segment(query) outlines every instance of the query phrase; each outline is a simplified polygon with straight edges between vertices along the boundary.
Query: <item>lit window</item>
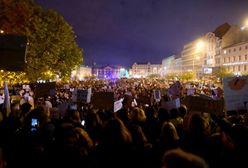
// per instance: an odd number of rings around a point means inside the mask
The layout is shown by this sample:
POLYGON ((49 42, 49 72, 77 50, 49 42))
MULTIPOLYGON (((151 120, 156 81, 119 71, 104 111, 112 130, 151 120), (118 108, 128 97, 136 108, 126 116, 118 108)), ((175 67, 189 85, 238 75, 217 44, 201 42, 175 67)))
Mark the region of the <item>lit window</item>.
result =
POLYGON ((227 53, 225 49, 224 52, 225 55, 227 53))

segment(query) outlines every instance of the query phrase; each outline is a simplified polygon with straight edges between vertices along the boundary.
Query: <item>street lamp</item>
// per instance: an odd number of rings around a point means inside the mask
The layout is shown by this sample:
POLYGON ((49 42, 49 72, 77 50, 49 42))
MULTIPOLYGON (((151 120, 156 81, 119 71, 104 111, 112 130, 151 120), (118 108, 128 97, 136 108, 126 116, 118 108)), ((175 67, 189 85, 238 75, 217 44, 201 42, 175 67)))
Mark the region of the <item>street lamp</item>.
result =
POLYGON ((241 28, 241 30, 244 30, 248 28, 248 19, 247 19, 242 23, 244 24, 241 28))

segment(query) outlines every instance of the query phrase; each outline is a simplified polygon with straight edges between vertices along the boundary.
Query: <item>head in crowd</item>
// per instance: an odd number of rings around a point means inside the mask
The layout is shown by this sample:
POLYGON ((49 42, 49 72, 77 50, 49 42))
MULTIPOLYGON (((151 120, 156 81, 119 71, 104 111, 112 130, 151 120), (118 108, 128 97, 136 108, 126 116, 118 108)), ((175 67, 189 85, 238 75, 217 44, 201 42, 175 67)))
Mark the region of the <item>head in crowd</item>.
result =
POLYGON ((144 110, 138 107, 134 108, 131 112, 130 117, 132 121, 138 122, 142 122, 146 121, 146 116, 144 110))
POLYGON ((108 146, 114 146, 119 145, 130 144, 132 141, 132 137, 129 131, 121 120, 117 118, 112 118, 114 119, 109 120, 106 124, 104 128, 103 136, 103 143, 108 146))
POLYGON ((20 107, 22 115, 23 116, 25 116, 30 112, 32 105, 31 105, 28 103, 23 103, 20 107))
POLYGON ((129 127, 128 128, 132 136, 133 141, 134 145, 138 146, 136 147, 144 146, 147 141, 148 141, 141 127, 142 126, 140 126, 136 124, 133 124, 129 127))
POLYGON ((177 119, 175 118, 179 117, 179 112, 177 108, 173 108, 169 111, 170 113, 170 119, 177 119))
POLYGON ((160 138, 161 142, 166 144, 171 145, 177 144, 178 139, 179 141, 179 136, 175 127, 171 122, 164 122, 164 123, 161 130, 160 138))
POLYGON ((184 105, 182 105, 178 108, 179 114, 183 119, 184 117, 187 113, 188 110, 186 106, 184 105))
POLYGON ((205 121, 203 117, 202 117, 200 113, 196 113, 192 115, 190 119, 190 123, 189 125, 190 131, 195 133, 198 134, 203 134, 207 133, 207 121, 205 121))
POLYGON ((186 152, 180 149, 173 149, 168 151, 164 154, 164 155, 162 159, 162 168, 208 168, 208 164, 200 157, 191 153, 186 152))
POLYGON ((164 108, 160 108, 158 112, 158 121, 162 123, 165 121, 168 121, 170 119, 170 115, 169 111, 164 108))
POLYGON ((7 164, 4 157, 3 149, 0 147, 0 168, 5 168, 7 164))

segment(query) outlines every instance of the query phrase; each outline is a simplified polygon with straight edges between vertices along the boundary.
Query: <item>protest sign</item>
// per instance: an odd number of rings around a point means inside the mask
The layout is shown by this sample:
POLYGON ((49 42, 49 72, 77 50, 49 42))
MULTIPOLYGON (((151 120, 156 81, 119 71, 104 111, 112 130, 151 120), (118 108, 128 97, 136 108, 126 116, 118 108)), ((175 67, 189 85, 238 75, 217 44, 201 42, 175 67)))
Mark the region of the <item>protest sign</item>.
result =
POLYGON ((246 105, 248 101, 248 76, 241 76, 239 77, 232 77, 224 78, 223 81, 223 85, 225 102, 225 106, 227 111, 236 110, 247 109, 246 105))
POLYGON ((155 102, 159 102, 161 99, 161 94, 160 90, 155 90, 154 93, 154 99, 157 101, 155 102))
POLYGON ((180 95, 180 91, 181 87, 182 87, 180 82, 178 80, 177 82, 173 83, 168 90, 169 95, 173 98, 171 99, 175 99, 179 97, 180 95))
POLYGON ((193 111, 202 112, 212 113, 218 115, 223 115, 224 107, 224 101, 223 99, 217 100, 212 99, 211 97, 200 95, 189 95, 191 96, 186 96, 182 102, 182 104, 186 105, 189 111, 193 111))
POLYGON ((161 107, 166 108, 164 109, 171 110, 173 108, 179 108, 180 106, 180 100, 181 99, 177 98, 176 99, 168 101, 162 101, 161 103, 161 107))
POLYGON ((123 103, 124 98, 123 98, 119 100, 114 102, 114 112, 116 112, 122 108, 123 106, 122 101, 123 103))
POLYGON ((77 89, 76 92, 76 100, 77 102, 90 103, 91 97, 91 95, 92 89, 90 88, 86 90, 81 89, 77 89))
POLYGON ((94 108, 101 109, 109 110, 113 111, 114 109, 114 92, 94 92, 92 96, 92 101, 91 101, 93 105, 94 108))
POLYGON ((188 88, 187 90, 187 94, 188 96, 191 95, 195 94, 195 89, 193 88, 188 88))
POLYGON ((35 97, 37 98, 49 96, 55 96, 55 89, 56 83, 54 82, 50 82, 46 83, 37 83, 35 87, 35 97))

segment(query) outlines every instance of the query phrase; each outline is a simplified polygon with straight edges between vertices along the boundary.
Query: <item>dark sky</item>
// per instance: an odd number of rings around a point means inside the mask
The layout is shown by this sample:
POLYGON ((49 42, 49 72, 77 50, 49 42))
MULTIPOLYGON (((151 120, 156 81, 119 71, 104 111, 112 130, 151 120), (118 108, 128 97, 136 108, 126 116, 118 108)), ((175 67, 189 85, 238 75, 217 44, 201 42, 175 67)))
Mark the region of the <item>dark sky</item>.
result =
POLYGON ((99 65, 116 65, 131 66, 134 62, 141 63, 149 62, 154 63, 161 63, 163 58, 167 57, 174 54, 179 54, 185 44, 207 33, 212 31, 218 26, 226 22, 233 24, 241 24, 248 15, 248 0, 36 0, 40 5, 46 8, 50 8, 56 10, 59 14, 63 15, 67 22, 72 26, 77 37, 77 41, 79 46, 84 49, 84 65, 90 65, 94 62, 99 65))

